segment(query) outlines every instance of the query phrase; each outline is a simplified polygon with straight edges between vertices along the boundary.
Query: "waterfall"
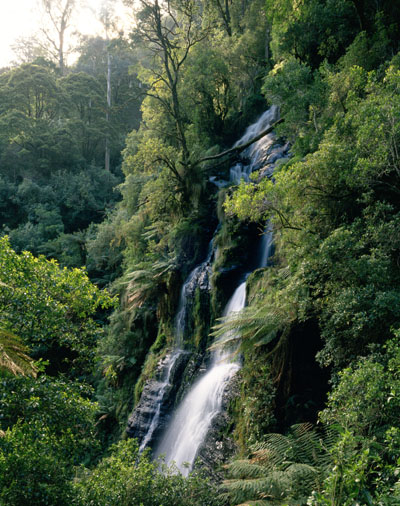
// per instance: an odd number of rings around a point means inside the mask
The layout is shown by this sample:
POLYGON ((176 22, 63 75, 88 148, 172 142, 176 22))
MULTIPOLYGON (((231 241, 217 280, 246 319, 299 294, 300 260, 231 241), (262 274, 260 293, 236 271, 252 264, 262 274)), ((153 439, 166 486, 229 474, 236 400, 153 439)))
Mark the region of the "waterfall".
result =
POLYGON ((210 290, 209 277, 211 269, 211 261, 214 253, 213 246, 213 240, 211 240, 205 261, 192 270, 183 284, 181 289, 178 307, 174 322, 175 350, 164 357, 158 368, 158 379, 147 384, 144 391, 140 402, 129 419, 127 431, 129 435, 137 437, 140 444, 139 449, 140 453, 148 446, 152 444, 157 432, 160 428, 161 419, 165 411, 165 406, 173 386, 173 381, 177 375, 176 367, 182 359, 182 355, 188 354, 184 350, 184 339, 189 309, 194 297, 195 291, 199 287, 203 290, 210 290))
POLYGON ((272 256, 273 244, 273 234, 272 227, 269 222, 268 222, 264 230, 261 240, 260 250, 260 254, 258 263, 259 267, 267 267, 269 258, 272 256))
MULTIPOLYGON (((238 362, 231 359, 232 351, 217 347, 211 354, 210 362, 206 371, 193 385, 176 410, 155 451, 155 456, 164 455, 166 464, 174 462, 182 474, 187 475, 192 467, 199 449, 205 439, 214 417, 220 412, 223 398, 226 387, 240 367, 238 362)), ((254 170, 259 170, 271 176, 274 165, 279 158, 284 158, 288 150, 288 146, 277 145, 275 135, 271 133, 247 148, 242 155, 242 161, 230 169, 230 182, 239 183, 242 178, 248 181, 250 173, 254 170)), ((272 106, 252 125, 248 128, 236 145, 245 143, 278 119, 278 110, 277 106, 272 106)), ((228 317, 244 308, 246 297, 246 283, 242 282, 235 290, 224 311, 224 316, 228 317)), ((261 252, 257 267, 266 267, 272 250, 272 229, 268 223, 261 240, 261 252)), ((179 334, 183 335, 180 324, 185 321, 184 311, 186 306, 182 303, 176 321, 177 330, 179 325, 179 334)), ((212 177, 211 181, 220 188, 226 184, 212 177)), ((182 301, 187 299, 187 294, 183 286, 181 294, 182 301)), ((227 336, 223 336, 220 340, 225 340, 227 336)), ((208 266, 211 260, 211 255, 208 261, 208 266)), ((194 278, 196 268, 192 273, 194 278)))
MULTIPOLYGON (((157 455, 165 454, 167 466, 174 461, 182 474, 187 475, 190 469, 185 463, 192 465, 198 450, 207 433, 213 418, 220 410, 224 391, 226 386, 240 367, 238 363, 229 361, 230 350, 218 349, 213 351, 209 369, 192 387, 178 408, 155 453, 157 455)), ((244 281, 234 292, 225 309, 224 316, 228 316, 233 313, 241 310, 245 306, 246 284, 244 281)))
POLYGON ((200 286, 204 289, 210 289, 209 280, 209 276, 211 269, 211 261, 214 253, 213 246, 213 238, 209 244, 207 257, 203 263, 193 269, 182 286, 179 301, 177 313, 175 319, 175 326, 174 324, 176 344, 178 348, 183 346, 184 335, 187 321, 188 311, 188 303, 193 296, 197 286, 200 286))
MULTIPOLYGON (((271 133, 254 143, 242 153, 243 162, 238 163, 230 169, 230 180, 235 183, 238 184, 242 178, 248 182, 250 173, 261 168, 264 164, 269 153, 276 140, 275 135, 271 133), (247 158, 251 163, 245 163, 247 158)), ((260 132, 279 119, 279 107, 273 106, 264 112, 256 122, 247 128, 243 136, 236 142, 234 146, 244 144, 252 139, 260 132)))

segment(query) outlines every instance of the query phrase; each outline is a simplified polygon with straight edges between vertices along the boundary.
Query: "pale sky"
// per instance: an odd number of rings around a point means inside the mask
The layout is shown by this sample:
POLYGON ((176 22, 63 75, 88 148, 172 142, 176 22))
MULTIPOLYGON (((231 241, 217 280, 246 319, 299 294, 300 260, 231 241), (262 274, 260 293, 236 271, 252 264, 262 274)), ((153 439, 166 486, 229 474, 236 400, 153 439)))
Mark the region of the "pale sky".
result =
MULTIPOLYGON (((15 57, 11 49, 11 47, 17 38, 31 36, 38 28, 39 24, 37 4, 37 0, 0 0, 0 68, 8 65, 15 57)), ((78 22, 77 28, 82 34, 93 35, 97 33, 102 33, 102 29, 93 12, 99 9, 101 5, 101 0, 84 0, 84 3, 89 7, 81 11, 78 22)), ((126 11, 122 5, 122 0, 116 0, 117 9, 116 13, 126 20, 126 11)))

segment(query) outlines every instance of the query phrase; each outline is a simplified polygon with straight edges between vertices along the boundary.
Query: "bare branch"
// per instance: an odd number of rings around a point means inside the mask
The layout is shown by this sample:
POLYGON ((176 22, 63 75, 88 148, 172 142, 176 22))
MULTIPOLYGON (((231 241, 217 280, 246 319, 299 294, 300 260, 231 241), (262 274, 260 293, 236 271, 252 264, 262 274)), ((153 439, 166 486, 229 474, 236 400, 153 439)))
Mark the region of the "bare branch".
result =
POLYGON ((251 145, 270 133, 275 129, 277 125, 284 121, 283 117, 274 123, 269 127, 261 132, 261 133, 254 137, 249 141, 243 144, 234 147, 215 155, 208 156, 200 159, 192 163, 192 166, 195 166, 204 162, 209 161, 217 160, 223 157, 228 156, 232 157, 238 154, 243 151, 251 145))

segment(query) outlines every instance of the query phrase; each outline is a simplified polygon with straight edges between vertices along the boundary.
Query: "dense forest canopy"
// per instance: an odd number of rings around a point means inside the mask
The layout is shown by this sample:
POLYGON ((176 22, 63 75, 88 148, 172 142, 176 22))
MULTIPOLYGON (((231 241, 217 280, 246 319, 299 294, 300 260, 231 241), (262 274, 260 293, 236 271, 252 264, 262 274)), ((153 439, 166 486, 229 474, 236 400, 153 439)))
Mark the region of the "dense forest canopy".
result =
POLYGON ((103 3, 98 17, 105 32, 98 36, 73 38, 70 28, 78 3, 72 0, 41 0, 43 23, 36 38, 20 41, 16 50, 19 62, 0 70, 0 505, 38 504, 146 505, 394 505, 400 502, 399 460, 400 446, 400 289, 400 3, 387 0, 124 0, 133 20, 126 35, 110 1, 103 3), (215 336, 234 335, 242 361, 236 395, 227 408, 230 421, 220 435, 233 441, 236 456, 221 470, 196 470, 186 478, 152 461, 148 450, 141 454, 137 441, 124 437, 128 416, 176 341, 175 322, 182 284, 194 267, 204 261, 211 238, 217 252, 210 264, 211 292, 194 291, 184 349, 192 359, 191 382, 215 336), (277 145, 290 145, 290 156, 277 162, 272 178, 259 171, 237 184, 229 182, 229 168, 239 160, 239 152, 230 149, 247 127, 272 105, 278 106, 282 120, 275 125, 277 145), (256 269, 247 279, 247 307, 230 319, 219 320, 232 288, 243 275, 267 219, 273 229, 275 252, 267 267, 256 269), (77 59, 69 65, 67 54, 74 40, 77 59))

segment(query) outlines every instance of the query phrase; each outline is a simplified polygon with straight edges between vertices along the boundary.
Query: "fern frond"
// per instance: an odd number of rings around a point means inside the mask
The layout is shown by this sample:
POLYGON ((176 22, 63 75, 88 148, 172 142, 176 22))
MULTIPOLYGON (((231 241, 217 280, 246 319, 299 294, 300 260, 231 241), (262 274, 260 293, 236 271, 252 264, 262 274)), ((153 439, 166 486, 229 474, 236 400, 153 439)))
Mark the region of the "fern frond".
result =
POLYGON ((265 439, 261 444, 255 445, 254 450, 254 455, 252 459, 254 461, 258 461, 264 465, 269 465, 275 468, 284 468, 287 461, 293 461, 293 443, 290 437, 277 433, 271 433, 266 436, 265 439))
POLYGON ((166 258, 160 259, 153 263, 147 263, 143 262, 137 269, 126 274, 124 281, 125 293, 125 305, 131 310, 137 307, 141 307, 152 295, 157 292, 166 275, 172 270, 176 269, 176 257, 168 257, 166 258))
POLYGON ((260 478, 236 480, 226 480, 223 484, 228 490, 230 495, 234 502, 242 502, 250 500, 265 499, 271 499, 283 498, 285 495, 285 490, 290 489, 290 482, 288 477, 283 472, 278 471, 269 473, 267 476, 260 478))
MULTIPOLYGON (((211 335, 216 338, 215 348, 230 345, 235 341, 241 340, 241 346, 244 350, 247 346, 253 347, 264 346, 274 341, 279 335, 284 336, 296 317, 295 312, 292 307, 280 303, 276 300, 270 300, 267 295, 266 297, 254 304, 245 308, 241 311, 218 320, 218 324, 213 327, 211 335)), ((278 349, 273 349, 274 354, 278 349)))
POLYGON ((236 479, 245 478, 255 478, 264 476, 266 474, 266 470, 264 466, 256 464, 249 460, 237 460, 232 462, 229 466, 229 476, 236 479))
POLYGON ((250 457, 251 462, 261 464, 266 470, 273 470, 281 467, 282 462, 284 461, 283 456, 284 454, 281 453, 280 450, 271 446, 269 447, 265 447, 258 450, 254 450, 251 459, 250 457))
POLYGON ((227 466, 230 479, 225 481, 224 485, 233 504, 258 504, 256 501, 265 501, 259 504, 300 506, 304 504, 312 490, 318 488, 322 482, 326 472, 330 465, 329 448, 334 444, 335 438, 334 431, 316 431, 310 423, 293 425, 287 434, 272 433, 265 436, 265 440, 252 447, 252 453, 251 458, 234 461, 227 466))
POLYGON ((37 373, 37 370, 31 357, 27 354, 29 350, 21 341, 17 336, 7 331, 0 329, 0 368, 9 372, 14 375, 30 375, 36 377, 37 373))
POLYGON ((305 483, 309 483, 311 487, 314 485, 316 480, 317 480, 320 473, 319 469, 310 465, 301 463, 294 463, 289 465, 285 472, 292 480, 301 481, 305 483))

